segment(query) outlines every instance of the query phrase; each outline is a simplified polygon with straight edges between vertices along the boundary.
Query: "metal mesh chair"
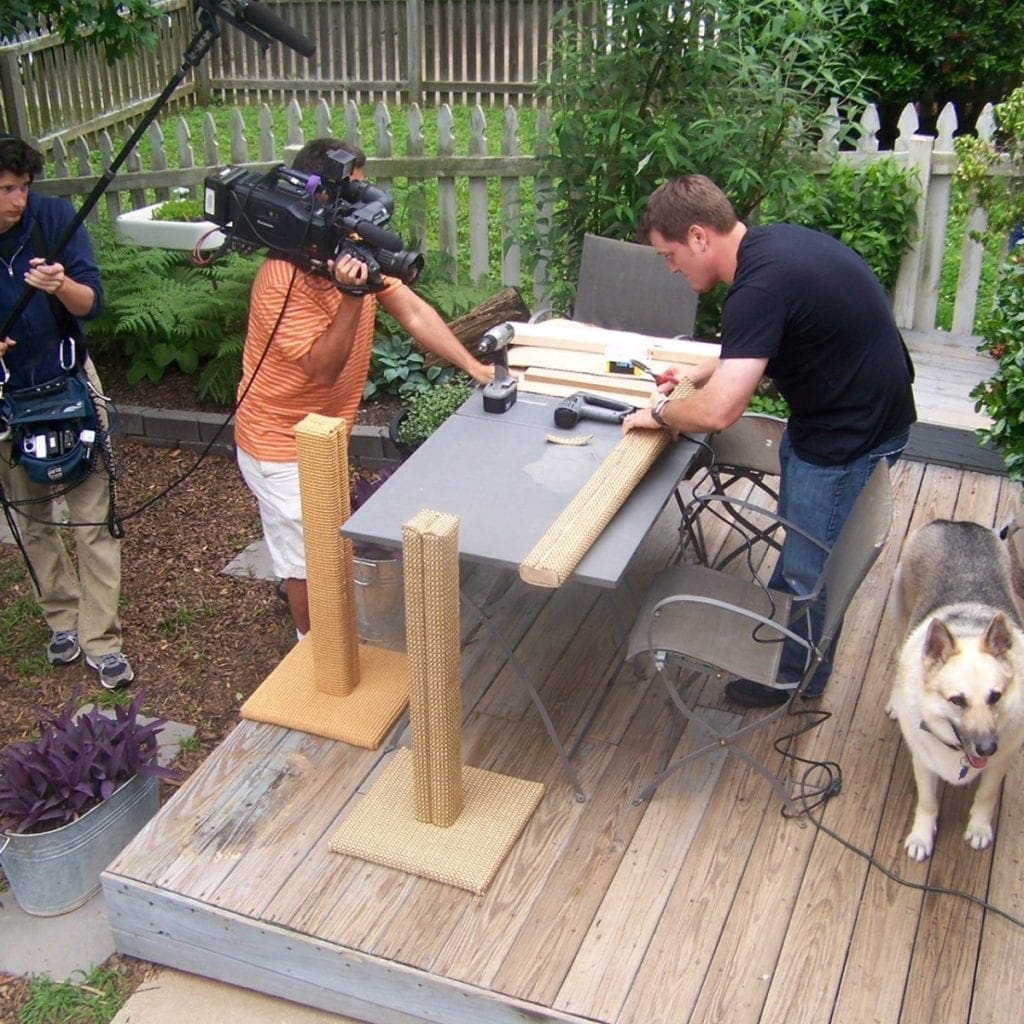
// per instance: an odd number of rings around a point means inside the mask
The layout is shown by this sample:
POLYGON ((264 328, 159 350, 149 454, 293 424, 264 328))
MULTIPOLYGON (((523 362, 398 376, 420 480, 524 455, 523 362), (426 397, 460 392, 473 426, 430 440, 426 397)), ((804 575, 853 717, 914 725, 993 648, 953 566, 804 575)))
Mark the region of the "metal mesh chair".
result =
POLYGON ((701 464, 691 477, 689 498, 680 498, 680 558, 689 552, 699 564, 723 568, 743 553, 753 569, 753 559, 764 552, 757 552, 758 541, 776 551, 781 548, 780 525, 774 513, 778 502, 779 448, 785 427, 784 419, 749 412, 724 430, 709 436, 701 464), (710 526, 723 523, 727 533, 716 554, 712 549, 712 537, 717 535, 710 526))
MULTIPOLYGON (((707 742, 668 764, 636 798, 636 803, 647 799, 666 777, 687 762, 723 747, 740 757, 768 779, 789 810, 796 813, 786 782, 739 742, 787 713, 794 697, 804 687, 835 640, 850 603, 888 538, 893 507, 888 464, 879 463, 857 500, 827 559, 813 590, 804 600, 768 589, 758 578, 748 579, 702 565, 682 564, 670 567, 656 577, 639 612, 627 644, 627 659, 634 659, 644 653, 652 658, 652 676, 659 676, 673 705, 707 742), (723 733, 695 713, 666 669, 669 663, 678 664, 691 678, 724 684, 734 678, 747 678, 763 685, 789 691, 789 699, 769 713, 723 733), (783 643, 789 638, 807 652, 803 677, 796 684, 779 678, 783 643), (820 635, 810 637, 810 604, 824 600, 825 612, 820 635)), ((778 519, 783 528, 807 534, 791 523, 778 519)))
MULTIPOLYGON (((697 295, 683 276, 672 273, 663 258, 649 246, 588 234, 584 236, 576 298, 572 319, 604 328, 629 331, 659 337, 689 337, 694 330, 697 306, 697 295)), ((535 322, 550 317, 550 308, 536 312, 530 319, 535 322)))

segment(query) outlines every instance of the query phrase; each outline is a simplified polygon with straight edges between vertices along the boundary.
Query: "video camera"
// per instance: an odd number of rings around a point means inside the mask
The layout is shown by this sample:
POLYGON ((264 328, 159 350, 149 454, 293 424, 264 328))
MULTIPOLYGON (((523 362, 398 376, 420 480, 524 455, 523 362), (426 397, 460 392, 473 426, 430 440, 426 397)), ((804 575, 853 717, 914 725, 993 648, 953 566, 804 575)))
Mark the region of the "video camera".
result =
POLYGON ((204 214, 226 231, 225 249, 251 252, 262 247, 274 250, 304 269, 331 277, 326 261, 350 255, 366 264, 369 272, 366 284, 356 287, 337 285, 344 291, 357 295, 383 290, 382 273, 413 285, 424 266, 422 254, 406 250, 400 236, 383 228, 393 215, 394 199, 390 193, 366 181, 351 179, 356 157, 344 149, 335 149, 326 153, 322 175, 300 172, 281 164, 264 174, 229 166, 205 178, 204 214))

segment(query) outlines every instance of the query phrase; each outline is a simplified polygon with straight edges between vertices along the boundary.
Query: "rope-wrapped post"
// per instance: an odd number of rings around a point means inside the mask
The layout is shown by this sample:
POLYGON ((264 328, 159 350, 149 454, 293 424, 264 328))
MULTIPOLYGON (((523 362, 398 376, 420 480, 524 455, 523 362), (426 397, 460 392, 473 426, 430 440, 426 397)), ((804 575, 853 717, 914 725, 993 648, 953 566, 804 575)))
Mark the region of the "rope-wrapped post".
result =
MULTIPOLYGON (((663 430, 634 430, 623 437, 521 563, 519 573, 524 582, 545 587, 558 587, 567 580, 580 561, 670 441, 669 434, 663 430)), ((673 391, 671 398, 682 398, 694 392, 693 384, 685 378, 673 391)))
POLYGON ((409 664, 413 767, 413 809, 417 821, 450 828, 461 812, 463 803, 461 745, 461 686, 459 608, 458 517, 424 509, 403 526, 403 557, 405 576, 407 652, 409 664))
POLYGON ((296 427, 301 503, 314 666, 314 688, 322 692, 343 697, 351 693, 359 683, 359 644, 356 624, 352 545, 339 531, 351 513, 348 471, 347 426, 343 419, 308 414, 296 427))

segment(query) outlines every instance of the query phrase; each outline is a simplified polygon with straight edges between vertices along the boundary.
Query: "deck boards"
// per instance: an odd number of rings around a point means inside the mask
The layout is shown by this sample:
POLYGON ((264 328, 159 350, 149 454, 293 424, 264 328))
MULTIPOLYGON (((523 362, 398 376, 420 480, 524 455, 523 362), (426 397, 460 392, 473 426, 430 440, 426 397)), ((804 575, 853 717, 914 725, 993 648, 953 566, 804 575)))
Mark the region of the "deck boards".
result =
MULTIPOLYGON (((523 657, 543 666, 540 686, 561 735, 571 737, 596 713, 573 763, 590 799, 576 802, 533 707, 496 646, 464 608, 464 756, 466 763, 545 782, 546 796, 484 897, 327 851, 327 839, 389 755, 243 721, 106 873, 104 887, 117 944, 125 952, 381 1024, 553 1021, 622 1024, 850 1022, 975 1024, 1020 1019, 1024 1006, 1017 966, 1024 957, 1024 930, 955 895, 927 894, 899 885, 811 824, 785 819, 767 782, 737 758, 719 753, 680 769, 641 806, 632 797, 671 755, 693 742, 659 691, 620 660, 623 601, 580 585, 545 593, 480 569, 465 581, 478 595, 508 592, 497 614, 523 657)), ((824 708, 832 717, 794 742, 796 754, 842 764, 842 794, 815 812, 825 824, 905 879, 966 890, 1019 916, 1024 912, 1019 851, 1024 815, 1024 786, 1006 787, 993 849, 976 854, 961 840, 972 792, 947 787, 936 853, 924 866, 908 861, 901 848, 915 801, 911 769, 896 726, 883 713, 897 639, 886 611, 893 571, 908 530, 941 514, 999 524, 1019 503, 1019 489, 1002 477, 906 460, 895 470, 893 537, 851 607, 824 708)), ((673 550, 677 512, 669 508, 629 574, 637 592, 673 550)), ((707 717, 736 720, 712 686, 700 695, 707 717)), ((770 760, 785 723, 750 740, 759 755, 770 760)), ((1022 778, 1019 758, 1009 780, 1022 778)))

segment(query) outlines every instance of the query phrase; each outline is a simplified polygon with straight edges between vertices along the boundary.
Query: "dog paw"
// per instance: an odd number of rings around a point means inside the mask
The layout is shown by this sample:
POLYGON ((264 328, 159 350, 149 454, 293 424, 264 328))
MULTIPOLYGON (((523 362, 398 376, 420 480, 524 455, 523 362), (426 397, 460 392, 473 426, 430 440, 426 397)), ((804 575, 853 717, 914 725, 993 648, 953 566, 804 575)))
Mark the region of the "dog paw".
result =
POLYGON ((982 850, 990 846, 993 841, 994 835, 994 830, 989 822, 970 822, 964 834, 965 841, 975 850, 982 850))
POLYGON ((911 833, 907 838, 905 842, 905 848, 908 857, 917 862, 922 862, 928 859, 931 855, 933 847, 933 834, 929 834, 923 835, 915 833, 911 833))
POLYGON ((894 702, 890 699, 885 706, 884 711, 888 718, 895 721, 897 719, 897 715, 894 702))

